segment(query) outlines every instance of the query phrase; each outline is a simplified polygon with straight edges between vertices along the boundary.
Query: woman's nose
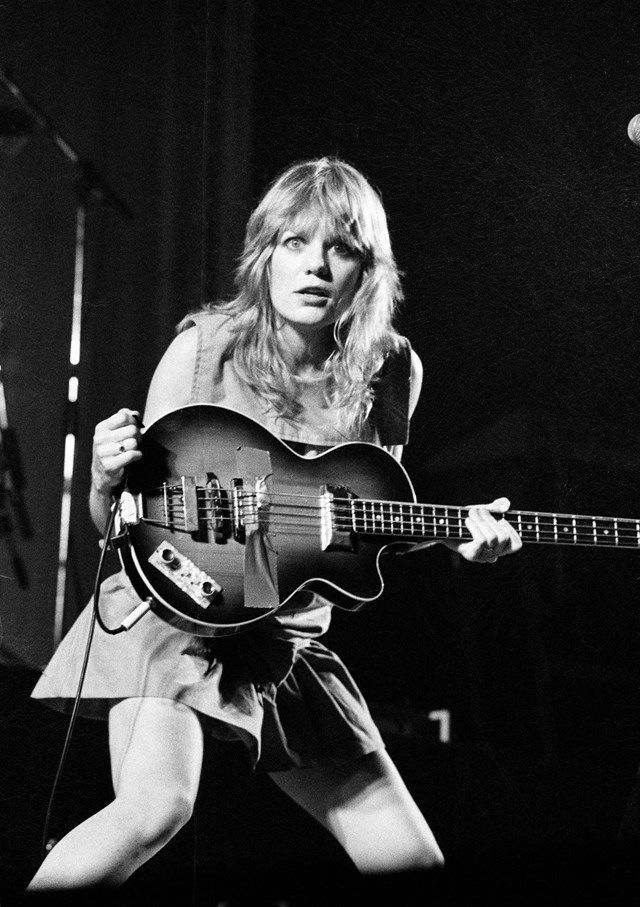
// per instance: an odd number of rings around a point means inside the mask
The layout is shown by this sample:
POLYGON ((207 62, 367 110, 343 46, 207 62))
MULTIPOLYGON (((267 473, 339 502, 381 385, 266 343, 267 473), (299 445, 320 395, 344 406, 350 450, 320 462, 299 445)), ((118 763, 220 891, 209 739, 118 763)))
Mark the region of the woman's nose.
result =
POLYGON ((326 255, 326 251, 323 244, 319 242, 313 242, 308 245, 305 264, 306 266, 306 273, 312 274, 320 274, 325 275, 329 272, 328 260, 326 255))

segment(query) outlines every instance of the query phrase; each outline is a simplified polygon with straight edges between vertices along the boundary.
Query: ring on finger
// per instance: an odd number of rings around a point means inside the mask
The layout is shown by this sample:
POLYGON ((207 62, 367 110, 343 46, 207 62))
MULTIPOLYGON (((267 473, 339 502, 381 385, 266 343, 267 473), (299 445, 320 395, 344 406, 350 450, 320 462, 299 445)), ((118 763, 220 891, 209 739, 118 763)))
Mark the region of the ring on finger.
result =
POLYGON ((126 452, 126 448, 124 444, 120 444, 119 449, 120 453, 124 453, 126 452))

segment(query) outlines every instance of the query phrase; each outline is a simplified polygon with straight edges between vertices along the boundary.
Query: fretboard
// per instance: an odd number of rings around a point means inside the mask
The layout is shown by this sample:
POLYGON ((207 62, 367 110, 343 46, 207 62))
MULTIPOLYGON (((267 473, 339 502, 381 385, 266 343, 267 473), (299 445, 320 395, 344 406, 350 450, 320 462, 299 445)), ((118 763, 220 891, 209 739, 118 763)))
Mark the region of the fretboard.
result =
MULTIPOLYGON (((468 509, 442 505, 418 504, 356 499, 350 499, 349 504, 353 531, 365 535, 381 535, 414 540, 468 539, 472 536, 464 524, 468 509)), ((528 543, 629 548, 640 548, 640 520, 624 518, 522 511, 509 511, 503 516, 516 530, 523 540, 528 543)))

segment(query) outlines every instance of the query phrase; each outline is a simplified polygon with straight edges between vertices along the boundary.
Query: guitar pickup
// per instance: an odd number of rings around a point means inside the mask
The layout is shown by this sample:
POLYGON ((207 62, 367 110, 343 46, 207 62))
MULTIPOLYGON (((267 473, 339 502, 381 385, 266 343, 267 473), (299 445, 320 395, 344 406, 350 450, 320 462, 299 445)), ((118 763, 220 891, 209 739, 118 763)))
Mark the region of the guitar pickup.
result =
POLYGON ((320 497, 321 541, 321 550, 326 551, 346 551, 355 552, 357 548, 357 535, 353 529, 353 516, 351 501, 355 496, 346 486, 332 485, 328 484, 322 486, 320 497))
POLYGON ((180 552, 169 542, 164 541, 160 544, 147 560, 151 564, 203 609, 208 608, 222 593, 223 587, 180 552))
POLYGON ((181 480, 184 521, 183 529, 187 532, 194 533, 199 531, 200 525, 198 510, 197 489, 196 480, 194 476, 182 476, 181 480))
POLYGON ((230 519, 227 514, 229 506, 226 494, 222 489, 219 481, 213 473, 208 473, 206 479, 204 490, 206 495, 205 500, 205 510, 208 515, 208 522, 214 534, 214 539, 217 544, 225 543, 230 534, 230 519))
POLYGON ((244 543, 246 539, 245 523, 244 516, 244 501, 243 480, 235 477, 232 481, 232 532, 234 540, 240 543, 244 543))

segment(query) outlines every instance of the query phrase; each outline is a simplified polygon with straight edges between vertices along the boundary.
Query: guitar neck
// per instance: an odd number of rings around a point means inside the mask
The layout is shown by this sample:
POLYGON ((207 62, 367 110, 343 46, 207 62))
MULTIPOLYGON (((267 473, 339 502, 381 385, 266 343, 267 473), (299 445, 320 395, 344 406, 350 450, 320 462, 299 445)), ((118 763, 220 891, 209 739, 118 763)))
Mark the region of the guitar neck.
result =
MULTIPOLYGON (((470 540, 471 535, 464 523, 469 509, 442 505, 420 504, 352 499, 350 503, 352 524, 355 531, 365 535, 378 535, 416 541, 452 539, 470 540)), ((640 520, 635 519, 525 511, 509 511, 503 516, 515 529, 526 543, 595 547, 640 548, 640 520)))

